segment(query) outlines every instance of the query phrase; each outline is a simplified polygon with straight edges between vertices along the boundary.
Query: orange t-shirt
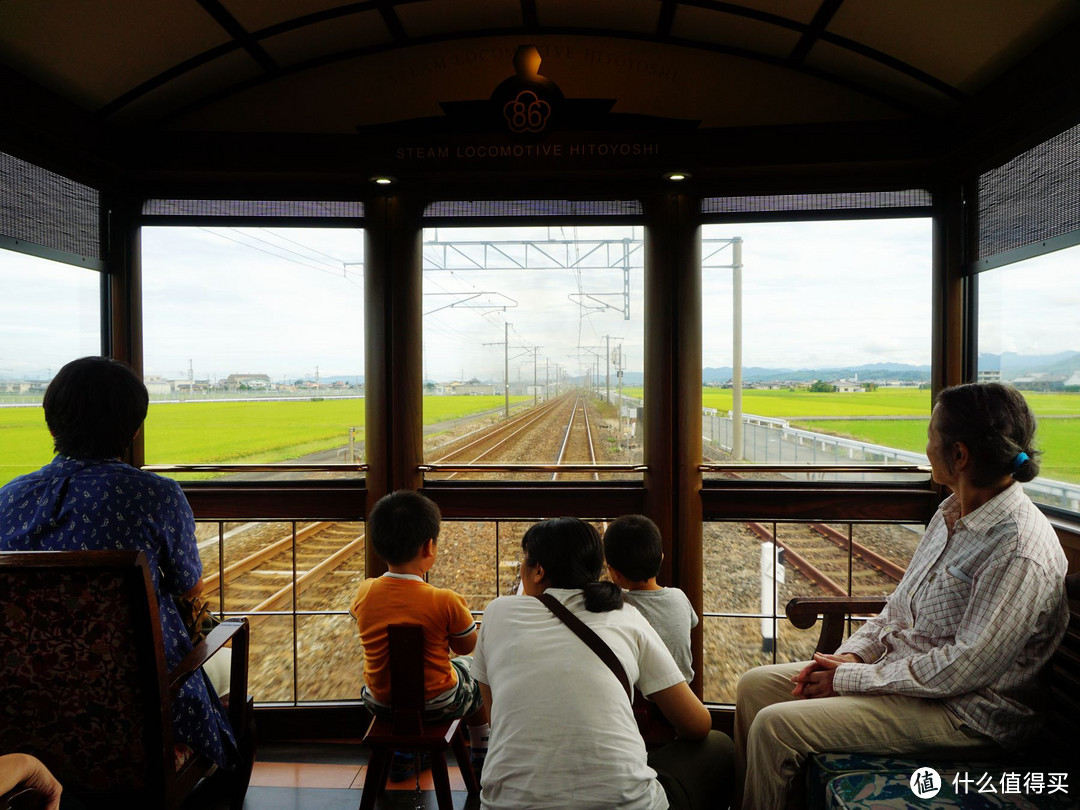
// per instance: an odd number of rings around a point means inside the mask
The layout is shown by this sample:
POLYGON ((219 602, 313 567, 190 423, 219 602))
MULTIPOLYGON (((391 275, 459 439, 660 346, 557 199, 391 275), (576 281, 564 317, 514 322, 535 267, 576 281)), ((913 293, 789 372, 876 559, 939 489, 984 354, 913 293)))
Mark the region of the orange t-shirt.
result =
POLYGON ((364 681, 373 697, 381 703, 390 704, 390 675, 387 625, 397 623, 414 623, 422 626, 425 638, 425 699, 432 699, 456 685, 457 678, 450 664, 449 640, 451 636, 466 636, 475 630, 475 623, 463 597, 450 589, 438 588, 413 575, 387 573, 378 578, 368 579, 361 583, 349 611, 355 617, 364 652, 364 681))

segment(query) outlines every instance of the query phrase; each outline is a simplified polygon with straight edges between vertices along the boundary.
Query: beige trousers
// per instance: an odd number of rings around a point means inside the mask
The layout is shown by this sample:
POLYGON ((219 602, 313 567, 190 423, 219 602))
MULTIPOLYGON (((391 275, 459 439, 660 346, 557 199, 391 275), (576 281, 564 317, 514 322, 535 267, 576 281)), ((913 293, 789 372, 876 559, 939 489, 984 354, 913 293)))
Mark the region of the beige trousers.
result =
MULTIPOLYGON (((787 810, 804 807, 805 767, 809 755, 830 751, 887 755, 976 757, 1002 754, 1001 748, 988 737, 970 729, 936 700, 896 695, 843 696, 809 699, 791 696, 792 679, 808 662, 756 667, 742 676, 737 689, 734 735, 736 762, 736 787, 742 786, 741 807, 745 810, 787 810)), ((738 795, 734 807, 740 807, 738 795)))

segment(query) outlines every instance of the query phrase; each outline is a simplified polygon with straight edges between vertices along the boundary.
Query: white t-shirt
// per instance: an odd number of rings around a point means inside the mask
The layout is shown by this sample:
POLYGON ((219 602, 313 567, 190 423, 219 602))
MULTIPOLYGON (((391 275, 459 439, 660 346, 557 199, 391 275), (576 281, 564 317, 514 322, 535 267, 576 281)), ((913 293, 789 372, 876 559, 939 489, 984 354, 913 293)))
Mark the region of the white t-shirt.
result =
MULTIPOLYGON (((635 721, 629 698, 614 674, 592 650, 538 600, 528 596, 508 596, 495 599, 485 611, 474 656, 472 675, 490 687, 492 695, 490 745, 483 771, 482 806, 488 810, 553 808, 661 810, 669 806, 665 795, 646 759, 646 750, 635 721)), ((581 590, 547 589, 607 642, 623 665, 630 681, 646 696, 684 681, 682 674, 660 637, 636 609, 629 606, 605 613, 587 612, 581 590)))

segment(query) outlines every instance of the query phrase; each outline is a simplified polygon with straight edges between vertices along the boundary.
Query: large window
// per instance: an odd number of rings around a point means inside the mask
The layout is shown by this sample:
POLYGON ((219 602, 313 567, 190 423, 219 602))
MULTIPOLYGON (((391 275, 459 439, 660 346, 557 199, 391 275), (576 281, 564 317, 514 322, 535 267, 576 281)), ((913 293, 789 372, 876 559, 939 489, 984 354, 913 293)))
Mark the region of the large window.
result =
MULTIPOLYGON (((143 229, 144 376, 152 398, 144 436, 147 465, 226 465, 234 468, 220 473, 202 471, 186 475, 280 475, 276 473, 237 471, 236 465, 264 464, 358 465, 364 460, 364 378, 363 233, 355 228, 314 228, 147 227, 143 229)), ((316 477, 349 474, 342 472, 293 470, 290 475, 316 477)))
POLYGON ((429 473, 429 478, 515 477, 572 480, 636 476, 625 468, 642 460, 637 425, 643 385, 643 244, 641 227, 593 227, 431 228, 424 231, 423 344, 425 462, 444 465, 623 465, 621 472, 485 472, 464 470, 429 473))
POLYGON ((1037 442, 1043 453, 1040 478, 1025 486, 1030 496, 1038 502, 1080 513, 1080 329, 1076 318, 1080 307, 1080 290, 1076 283, 1076 270, 1080 255, 1078 246, 986 271, 978 275, 978 379, 1006 382, 1020 389, 1039 420, 1037 442))
POLYGON ((799 631, 784 618, 783 608, 792 597, 851 596, 886 596, 894 590, 921 537, 922 525, 820 523, 706 522, 704 531, 705 561, 703 638, 704 642, 704 699, 711 702, 735 703, 735 689, 740 675, 753 666, 809 659, 813 652, 820 628, 799 631))
POLYGON ((703 228, 703 429, 705 462, 785 465, 925 464, 926 427, 930 409, 931 313, 931 222, 926 218, 715 224, 703 228))
POLYGON ((0 249, 0 376, 0 484, 46 464, 53 456, 52 443, 40 408, 45 387, 60 367, 72 359, 101 353, 100 274, 92 270, 0 249))

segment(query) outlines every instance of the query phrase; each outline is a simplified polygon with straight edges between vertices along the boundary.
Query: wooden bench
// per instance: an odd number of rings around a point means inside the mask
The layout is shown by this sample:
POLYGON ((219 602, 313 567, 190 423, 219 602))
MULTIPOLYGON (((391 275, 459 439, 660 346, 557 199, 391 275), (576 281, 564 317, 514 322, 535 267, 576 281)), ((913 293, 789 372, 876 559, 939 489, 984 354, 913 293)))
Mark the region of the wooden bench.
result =
POLYGON ((65 796, 74 796, 86 807, 176 808, 213 769, 212 764, 185 748, 174 745, 171 700, 183 683, 228 642, 232 641, 231 690, 228 699, 229 718, 237 735, 241 761, 235 771, 218 777, 236 810, 242 806, 254 756, 253 722, 247 691, 248 625, 246 619, 231 619, 212 630, 171 673, 167 668, 157 601, 145 554, 125 551, 68 551, 60 552, 0 552, 0 593, 4 593, 0 628, 0 750, 30 753, 42 761, 64 786, 65 796))
MULTIPOLYGON (((1071 614, 1068 630, 1049 664, 1050 715, 1049 729, 1042 745, 1022 757, 1006 762, 921 761, 864 755, 818 754, 810 760, 807 776, 807 808, 904 808, 922 803, 911 791, 909 781, 915 768, 929 765, 941 774, 942 789, 933 800, 935 807, 995 808, 1019 806, 1010 799, 1026 799, 1024 807, 1062 809, 1080 807, 1080 573, 1067 577, 1071 614), (1020 786, 1021 795, 1000 794, 1001 778, 1010 773, 1019 773, 1021 781, 1027 773, 1059 773, 1066 773, 1067 791, 1035 793, 1020 786), (967 786, 968 793, 957 795, 951 780, 960 773, 977 781, 985 776, 1000 790, 997 794, 979 793, 977 783, 967 786)), ((840 646, 849 617, 874 615, 884 607, 884 597, 816 597, 791 599, 785 613, 795 627, 808 630, 822 617, 817 652, 832 653, 840 646)))

